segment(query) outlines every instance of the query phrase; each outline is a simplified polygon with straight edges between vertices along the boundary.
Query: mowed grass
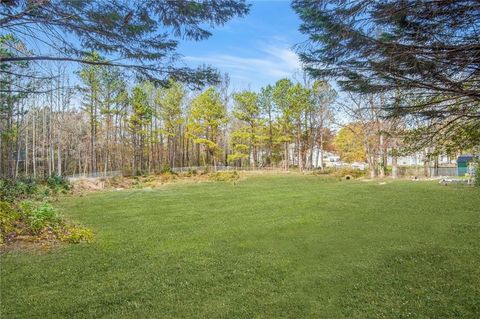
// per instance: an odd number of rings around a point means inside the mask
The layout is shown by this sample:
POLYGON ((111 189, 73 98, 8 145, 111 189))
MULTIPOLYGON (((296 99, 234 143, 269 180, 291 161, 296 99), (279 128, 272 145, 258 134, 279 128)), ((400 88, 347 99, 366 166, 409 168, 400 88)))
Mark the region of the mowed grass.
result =
POLYGON ((68 216, 93 229, 96 234, 95 243, 60 247, 45 253, 11 252, 1 256, 1 318, 478 318, 480 314, 480 189, 455 186, 441 186, 435 183, 403 181, 381 185, 377 182, 334 181, 312 176, 268 175, 251 176, 235 185, 227 183, 174 184, 155 190, 114 191, 64 199, 56 205, 68 216))

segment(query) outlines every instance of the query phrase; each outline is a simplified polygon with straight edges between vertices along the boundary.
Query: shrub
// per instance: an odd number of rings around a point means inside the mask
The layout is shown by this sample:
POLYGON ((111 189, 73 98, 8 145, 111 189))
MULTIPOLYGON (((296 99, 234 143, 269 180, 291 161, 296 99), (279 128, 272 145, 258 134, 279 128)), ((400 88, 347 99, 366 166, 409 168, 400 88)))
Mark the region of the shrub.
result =
POLYGON ((0 245, 13 239, 18 235, 29 236, 33 236, 34 241, 41 240, 58 240, 70 243, 90 242, 93 238, 93 232, 86 228, 76 225, 72 225, 64 221, 59 215, 54 208, 47 203, 37 203, 30 201, 23 201, 17 206, 7 202, 0 202, 0 245))
POLYGON ((154 175, 149 175, 145 177, 143 181, 143 182, 148 183, 154 182, 156 179, 154 175))
POLYGON ((196 176, 198 173, 196 169, 191 169, 189 168, 187 173, 186 176, 189 177, 196 176))
POLYGON ((11 233, 15 231, 16 227, 16 222, 21 215, 14 209, 10 203, 4 201, 0 201, 0 244, 3 244, 6 237, 11 233))
POLYGON ((59 235, 59 239, 65 242, 72 243, 76 244, 82 242, 91 242, 93 239, 93 232, 89 229, 76 225, 71 225, 69 226, 65 226, 59 235))
POLYGON ((163 165, 161 168, 160 173, 163 174, 174 174, 174 173, 170 166, 168 165, 163 165))
POLYGON ((70 189, 70 185, 68 180, 64 177, 56 174, 54 174, 47 178, 46 182, 48 186, 54 193, 58 193, 60 192, 65 193, 70 189))
POLYGON ((30 177, 23 177, 25 178, 20 178, 17 182, 18 186, 22 189, 22 192, 24 196, 31 196, 37 193, 38 191, 38 184, 36 180, 34 178, 30 177))
POLYGON ((64 221, 53 207, 46 202, 38 202, 53 193, 66 192, 71 188, 67 179, 57 175, 52 175, 39 185, 35 179, 27 178, 12 180, 0 179, 0 246, 17 239, 25 240, 24 236, 30 241, 59 240, 72 243, 77 243, 83 241, 91 241, 93 234, 90 230, 82 227, 68 224, 64 221))
POLYGON ((223 182, 230 181, 235 181, 239 179, 240 177, 237 171, 227 171, 223 172, 218 172, 213 175, 212 178, 215 181, 219 181, 223 182))
POLYGON ((162 173, 162 181, 170 181, 175 179, 177 174, 174 174, 176 173, 169 171, 171 172, 168 172, 162 173))
POLYGON ((29 231, 33 234, 37 234, 46 227, 56 228, 60 226, 61 223, 61 219, 57 213, 54 208, 47 203, 44 203, 39 206, 34 203, 29 201, 24 201, 26 202, 21 203, 21 213, 29 231))
POLYGON ((38 190, 37 184, 35 180, 30 178, 14 180, 0 179, 0 201, 6 201, 12 203, 18 199, 24 199, 32 196, 36 194, 38 190))
POLYGON ((16 192, 13 190, 12 185, 12 181, 3 179, 0 179, 0 200, 2 201, 13 202, 16 197, 16 192))
POLYGON ((360 170, 356 169, 346 168, 342 168, 332 172, 332 176, 334 176, 338 178, 346 178, 347 176, 350 177, 349 179, 362 177, 365 176, 365 171, 360 170))
POLYGON ((40 200, 52 194, 65 193, 70 189, 70 185, 67 179, 58 175, 52 175, 41 183, 38 183, 34 178, 22 178, 15 180, 0 179, 0 200, 12 203, 16 201, 20 201, 26 199, 35 199, 40 200))
POLYGON ((132 187, 135 188, 141 188, 143 187, 143 183, 142 182, 138 176, 134 176, 132 179, 132 187))

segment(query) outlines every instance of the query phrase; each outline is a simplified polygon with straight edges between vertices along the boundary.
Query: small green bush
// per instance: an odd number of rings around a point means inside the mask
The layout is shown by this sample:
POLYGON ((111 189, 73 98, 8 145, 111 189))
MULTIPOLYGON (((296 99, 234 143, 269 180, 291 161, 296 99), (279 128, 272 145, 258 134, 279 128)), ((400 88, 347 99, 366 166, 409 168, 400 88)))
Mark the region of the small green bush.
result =
POLYGON ((65 193, 70 189, 70 185, 68 180, 65 177, 55 174, 47 178, 46 183, 51 190, 55 193, 65 193))
POLYGON ((40 205, 36 205, 35 203, 29 201, 21 202, 21 213, 23 216, 24 221, 28 228, 33 234, 37 234, 46 227, 55 228, 59 227, 61 223, 61 219, 58 214, 52 206, 47 203, 44 203, 40 205))
POLYGON ((161 168, 160 173, 163 174, 174 174, 173 170, 172 169, 169 165, 163 165, 161 168))
POLYGON ((20 215, 12 206, 10 203, 4 201, 0 201, 0 244, 3 244, 5 240, 5 237, 16 230, 16 221, 19 219, 20 215))
POLYGON ((237 171, 226 171, 224 172, 218 172, 213 175, 212 178, 215 181, 224 182, 231 181, 235 181, 239 179, 240 177, 237 171))
POLYGON ((38 190, 38 184, 36 180, 34 178, 30 177, 24 177, 19 179, 17 183, 18 183, 22 190, 22 193, 26 196, 30 196, 36 194, 38 190))
POLYGON ((10 180, 4 179, 0 179, 0 201, 6 201, 12 203, 18 199, 23 199, 28 198, 34 195, 38 192, 37 182, 31 178, 24 178, 26 179, 10 180))
POLYGON ((144 186, 142 181, 139 176, 133 176, 132 179, 132 187, 135 188, 143 188, 143 186, 144 186))
POLYGON ((21 201, 27 199, 32 199, 41 200, 53 194, 65 193, 71 188, 68 180, 61 176, 56 175, 52 175, 42 182, 40 183, 36 180, 32 178, 20 178, 16 180, 4 179, 0 179, 0 200, 12 203, 17 201, 21 201))
POLYGON ((59 239, 65 242, 77 244, 81 242, 91 242, 93 239, 93 233, 90 229, 76 225, 71 225, 69 226, 65 226, 61 232, 59 236, 59 239))
POLYGON ((8 240, 14 239, 16 235, 30 236, 34 236, 35 240, 54 239, 70 243, 90 242, 93 238, 93 233, 90 229, 80 226, 70 224, 64 221, 53 207, 47 203, 37 203, 30 201, 19 202, 18 206, 4 201, 0 201, 0 244, 4 244, 8 240))
POLYGON ((34 178, 20 178, 16 180, 12 180, 0 179, 0 245, 8 244, 10 242, 21 236, 25 236, 33 241, 54 240, 59 240, 72 243, 77 243, 83 241, 91 241, 93 234, 90 230, 79 226, 71 225, 63 220, 54 208, 45 201, 48 196, 61 192, 66 193, 70 188, 70 184, 63 176, 53 175, 38 184, 34 178))

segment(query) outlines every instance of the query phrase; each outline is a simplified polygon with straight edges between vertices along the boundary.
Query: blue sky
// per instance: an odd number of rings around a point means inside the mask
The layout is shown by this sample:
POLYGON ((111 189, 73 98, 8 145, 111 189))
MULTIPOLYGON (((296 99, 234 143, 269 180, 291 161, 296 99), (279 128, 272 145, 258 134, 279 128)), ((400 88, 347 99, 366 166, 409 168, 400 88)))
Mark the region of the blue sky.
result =
MULTIPOLYGON (((291 77, 300 70, 300 64, 297 56, 292 49, 294 45, 303 41, 307 38, 298 31, 300 21, 296 14, 290 6, 290 0, 250 0, 251 10, 247 16, 230 20, 224 26, 213 28, 211 37, 202 41, 180 41, 177 52, 182 56, 181 63, 194 67, 205 64, 210 65, 223 73, 229 73, 231 80, 230 90, 237 91, 245 89, 257 90, 268 84, 273 84, 278 80, 285 77, 291 77)), ((50 48, 31 39, 33 43, 27 42, 28 46, 48 55, 50 48)), ((77 64, 68 63, 63 64, 68 72, 74 74, 81 66, 77 64)), ((79 79, 74 75, 71 79, 71 84, 78 84, 79 79)), ((55 67, 56 63, 52 62, 50 66, 55 67)), ((46 61, 44 65, 50 65, 46 61)), ((73 37, 71 41, 76 41, 73 37)), ((55 55, 55 51, 50 54, 55 55)))
POLYGON ((243 18, 237 18, 228 22, 225 26, 216 28, 212 31, 213 35, 209 39, 197 42, 181 42, 178 52, 183 55, 183 62, 190 66, 205 64, 211 65, 223 73, 228 72, 231 78, 231 89, 236 90, 248 89, 257 90, 261 87, 274 82, 283 77, 291 77, 300 67, 297 55, 293 51, 294 45, 306 39, 298 30, 300 21, 290 6, 290 1, 261 1, 249 1, 252 4, 250 14, 243 18))

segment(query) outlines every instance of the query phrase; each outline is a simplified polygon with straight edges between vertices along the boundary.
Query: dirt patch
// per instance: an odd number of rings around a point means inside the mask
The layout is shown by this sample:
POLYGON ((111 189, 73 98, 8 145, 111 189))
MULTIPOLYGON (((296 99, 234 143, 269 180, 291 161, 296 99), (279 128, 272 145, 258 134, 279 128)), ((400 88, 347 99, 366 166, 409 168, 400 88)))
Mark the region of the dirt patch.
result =
POLYGON ((87 178, 83 179, 79 179, 71 183, 71 189, 74 194, 76 193, 80 193, 88 191, 96 191, 103 190, 105 187, 105 181, 101 179, 91 178, 87 178))
POLYGON ((22 251, 26 250, 33 251, 47 251, 55 247, 61 246, 64 242, 60 241, 56 235, 50 231, 46 230, 41 234, 37 236, 31 235, 22 235, 16 236, 9 241, 1 245, 0 246, 0 254, 7 252, 16 251, 22 251))
MULTIPOLYGON (((105 178, 90 178, 78 179, 71 182, 72 188, 71 186, 72 193, 80 195, 86 193, 107 190, 117 190, 119 191, 127 189, 156 189, 168 184, 177 183, 198 183, 219 181, 218 178, 219 174, 223 174, 227 173, 231 175, 233 171, 232 172, 210 173, 199 173, 193 174, 189 172, 175 174, 171 173, 155 174, 144 176, 132 176, 105 178)), ((244 179, 246 174, 234 172, 236 175, 234 179, 237 181, 244 179)))

